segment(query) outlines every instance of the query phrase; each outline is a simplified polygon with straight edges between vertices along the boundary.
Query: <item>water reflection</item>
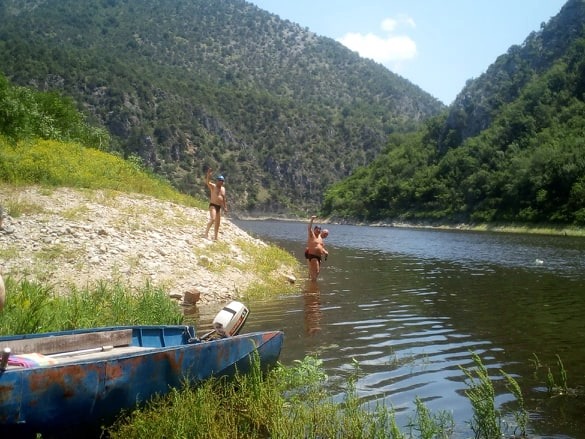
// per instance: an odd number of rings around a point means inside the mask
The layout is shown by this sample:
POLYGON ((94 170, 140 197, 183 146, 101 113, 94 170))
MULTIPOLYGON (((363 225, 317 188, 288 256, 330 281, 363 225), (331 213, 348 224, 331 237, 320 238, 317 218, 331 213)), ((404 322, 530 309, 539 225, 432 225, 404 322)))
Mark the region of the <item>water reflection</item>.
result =
MULTIPOLYGON (((346 378, 353 372, 352 358, 358 360, 362 372, 356 386, 364 400, 383 400, 396 409, 400 426, 406 425, 415 408, 413 403, 418 396, 432 410, 450 410, 459 426, 466 428, 473 414, 465 392, 465 377, 459 367, 473 367, 471 352, 477 352, 495 382, 497 403, 508 415, 515 409, 514 399, 505 386, 501 369, 519 379, 531 419, 532 433, 548 437, 584 437, 585 377, 582 366, 585 356, 585 240, 521 235, 501 235, 421 230, 390 229, 333 225, 327 246, 331 255, 323 266, 318 283, 300 283, 298 295, 276 297, 266 301, 248 304, 253 312, 245 330, 284 329, 286 342, 280 358, 285 365, 316 352, 322 360, 332 389, 341 392, 346 378), (569 385, 577 396, 551 398, 542 384, 549 365, 558 382, 557 353, 569 374, 569 385), (536 353, 543 364, 537 375, 531 362, 536 353)), ((291 251, 304 266, 304 223, 252 222, 242 226, 246 230, 261 230, 260 237, 291 251)), ((459 431, 453 437, 469 437, 469 431, 459 431)))
POLYGON ((313 336, 322 330, 320 325, 322 317, 320 290, 318 281, 310 280, 306 280, 305 287, 303 294, 304 311, 305 333, 310 336, 313 336))

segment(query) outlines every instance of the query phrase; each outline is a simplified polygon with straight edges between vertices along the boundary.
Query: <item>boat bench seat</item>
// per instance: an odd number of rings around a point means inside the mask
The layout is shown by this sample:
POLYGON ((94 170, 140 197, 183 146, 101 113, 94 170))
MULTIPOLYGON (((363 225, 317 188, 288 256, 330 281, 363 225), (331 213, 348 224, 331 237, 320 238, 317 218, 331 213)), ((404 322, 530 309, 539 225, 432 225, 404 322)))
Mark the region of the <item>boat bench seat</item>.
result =
POLYGON ((66 355, 62 355, 57 358, 49 356, 48 357, 53 359, 58 364, 64 364, 74 362, 79 362, 80 360, 87 361, 93 361, 106 360, 112 357, 123 355, 138 353, 142 353, 155 348, 136 346, 121 346, 114 349, 94 352, 79 352, 81 353, 72 352, 70 356, 66 355))
POLYGON ((118 330, 100 331, 75 334, 28 338, 1 342, 0 349, 10 348, 12 354, 26 354, 37 353, 45 355, 90 349, 106 346, 118 347, 123 346, 129 346, 132 342, 132 329, 120 329, 118 330))

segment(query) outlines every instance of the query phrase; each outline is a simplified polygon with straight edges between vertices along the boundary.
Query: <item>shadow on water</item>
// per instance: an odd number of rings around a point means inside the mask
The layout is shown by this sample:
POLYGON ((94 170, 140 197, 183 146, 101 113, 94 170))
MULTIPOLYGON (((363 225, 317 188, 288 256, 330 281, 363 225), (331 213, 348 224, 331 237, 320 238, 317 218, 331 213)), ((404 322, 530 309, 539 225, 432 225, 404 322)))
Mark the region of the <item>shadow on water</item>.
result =
MULTIPOLYGON (((501 370, 514 376, 520 383, 531 417, 530 424, 533 434, 550 437, 581 437, 585 427, 585 406, 583 362, 585 358, 585 324, 582 318, 585 312, 585 240, 551 237, 344 226, 331 225, 327 246, 331 256, 324 262, 318 283, 299 281, 299 294, 248 304, 252 312, 244 330, 284 329, 286 336, 281 362, 290 364, 308 354, 319 355, 330 378, 327 386, 341 396, 346 379, 353 371, 352 359, 359 361, 361 374, 356 386, 364 401, 383 401, 396 410, 399 425, 405 426, 414 412, 414 401, 418 396, 432 411, 445 410, 451 412, 460 429, 453 437, 469 437, 468 424, 474 414, 464 392, 466 387, 461 367, 474 367, 470 352, 478 353, 493 379, 499 406, 508 413, 514 408, 514 399, 505 387, 501 370), (559 381, 557 355, 561 358, 568 375, 570 395, 549 397, 544 384, 548 367, 559 381), (534 364, 535 353, 544 366, 537 369, 534 364)), ((304 264, 303 251, 306 224, 286 222, 242 222, 242 228, 291 252, 304 264)), ((217 310, 213 309, 199 316, 202 322, 210 322, 217 310)))

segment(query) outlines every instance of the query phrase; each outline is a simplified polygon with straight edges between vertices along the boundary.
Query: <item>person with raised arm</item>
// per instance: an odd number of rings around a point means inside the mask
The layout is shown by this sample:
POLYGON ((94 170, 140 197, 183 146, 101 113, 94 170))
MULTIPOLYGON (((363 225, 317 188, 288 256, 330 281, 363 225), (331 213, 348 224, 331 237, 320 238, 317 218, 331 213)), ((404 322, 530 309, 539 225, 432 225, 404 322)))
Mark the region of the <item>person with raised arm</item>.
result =
POLYGON ((218 240, 218 236, 221 219, 221 211, 223 207, 224 213, 227 213, 227 203, 226 190, 224 186, 225 178, 221 175, 216 177, 215 183, 211 181, 212 170, 211 168, 207 170, 206 179, 206 184, 210 190, 210 195, 209 212, 210 216, 207 225, 204 237, 207 238, 212 225, 214 226, 214 240, 218 240))
POLYGON ((320 226, 313 227, 313 223, 317 216, 313 215, 310 219, 308 226, 307 244, 305 251, 305 257, 308 263, 309 277, 310 280, 315 281, 319 275, 322 258, 327 258, 329 252, 324 248, 323 239, 328 235, 328 231, 325 230, 324 234, 320 226))

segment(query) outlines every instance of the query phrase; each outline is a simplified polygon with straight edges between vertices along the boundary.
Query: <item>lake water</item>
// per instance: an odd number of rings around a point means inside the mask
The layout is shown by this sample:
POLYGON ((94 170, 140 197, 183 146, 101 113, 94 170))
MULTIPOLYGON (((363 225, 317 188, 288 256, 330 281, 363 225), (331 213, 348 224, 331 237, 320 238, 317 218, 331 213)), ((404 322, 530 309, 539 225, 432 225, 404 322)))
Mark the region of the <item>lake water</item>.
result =
MULTIPOLYGON (((465 393, 465 376, 460 367, 473 368, 472 351, 478 354, 493 380, 499 408, 508 415, 515 407, 514 398, 506 389, 501 370, 515 377, 521 386, 530 415, 529 428, 532 437, 585 438, 585 239, 581 238, 438 230, 328 225, 330 235, 325 242, 330 254, 315 285, 299 279, 299 294, 279 296, 267 301, 246 303, 251 312, 244 330, 283 329, 286 335, 281 361, 288 365, 310 353, 323 360, 330 389, 341 396, 345 379, 353 372, 352 359, 358 360, 361 372, 357 387, 364 403, 382 401, 395 409, 398 425, 405 426, 414 414, 414 400, 419 397, 433 413, 444 409, 452 414, 457 426, 454 437, 473 437, 468 424, 474 413, 465 393), (546 376, 549 369, 556 384, 562 383, 561 368, 567 372, 568 395, 550 397, 547 391, 546 376)), ((303 252, 306 239, 306 223, 280 221, 236 221, 239 226, 253 235, 280 246, 294 254, 304 264, 303 252)), ((201 309, 201 322, 210 322, 218 309, 201 309)))

